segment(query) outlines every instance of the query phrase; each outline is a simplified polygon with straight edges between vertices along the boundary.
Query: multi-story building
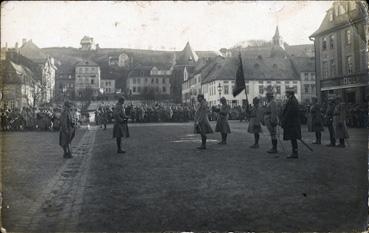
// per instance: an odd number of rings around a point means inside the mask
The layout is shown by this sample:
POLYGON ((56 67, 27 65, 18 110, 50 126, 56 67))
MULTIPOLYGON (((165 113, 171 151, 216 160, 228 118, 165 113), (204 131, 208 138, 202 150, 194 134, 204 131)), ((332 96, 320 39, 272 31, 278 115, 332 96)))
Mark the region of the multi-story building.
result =
POLYGON ((168 69, 160 69, 154 66, 138 66, 132 69, 128 75, 126 87, 127 87, 127 91, 134 99, 144 98, 142 99, 159 98, 165 96, 169 97, 170 93, 170 80, 172 76, 172 68, 168 69))
POLYGON ((1 108, 5 107, 13 109, 16 108, 20 109, 24 107, 35 107, 39 103, 41 95, 39 87, 39 83, 34 78, 34 74, 31 69, 26 66, 21 64, 16 64, 13 60, 7 59, 2 61, 1 70, 1 80, 0 84, 2 96, 0 106, 1 108))
POLYGON ((100 86, 101 88, 100 81, 100 67, 94 62, 90 60, 84 60, 80 62, 78 62, 75 66, 75 93, 77 97, 90 96, 95 96, 99 95, 100 92, 101 94, 100 86))
POLYGON ((311 103, 313 97, 316 97, 316 87, 315 66, 315 58, 313 57, 294 57, 292 60, 300 76, 301 90, 301 101, 303 104, 307 104, 311 103))
POLYGON ((338 1, 333 3, 331 7, 327 12, 319 28, 312 34, 310 38, 314 39, 315 53, 315 61, 317 81, 317 97, 323 101, 327 99, 328 94, 333 93, 343 98, 346 103, 362 103, 366 101, 366 94, 368 91, 368 59, 367 40, 366 36, 368 28, 368 23, 367 12, 363 2, 359 1, 338 1))
POLYGON ((277 27, 272 43, 259 46, 248 47, 232 52, 232 57, 226 57, 222 59, 215 60, 210 73, 202 78, 202 93, 211 105, 217 105, 221 96, 225 97, 230 105, 242 105, 246 103, 246 94, 244 91, 234 98, 232 94, 234 88, 236 73, 240 63, 238 54, 241 53, 242 62, 246 86, 247 98, 250 103, 254 97, 265 98, 266 90, 270 88, 275 92, 276 99, 285 99, 285 90, 287 86, 295 88, 295 94, 298 100, 301 101, 301 82, 300 77, 289 56, 285 50, 277 27))
POLYGON ((113 79, 101 79, 101 88, 103 92, 101 93, 109 95, 110 94, 114 94, 116 92, 115 87, 115 80, 113 79))

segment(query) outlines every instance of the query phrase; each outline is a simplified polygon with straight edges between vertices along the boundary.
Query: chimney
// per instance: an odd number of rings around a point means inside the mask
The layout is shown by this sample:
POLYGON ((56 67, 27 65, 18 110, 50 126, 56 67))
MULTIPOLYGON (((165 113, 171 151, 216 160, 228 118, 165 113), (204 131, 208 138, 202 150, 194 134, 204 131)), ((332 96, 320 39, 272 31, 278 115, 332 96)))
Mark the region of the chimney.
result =
POLYGON ((22 45, 23 47, 26 43, 27 41, 24 37, 22 40, 22 45))

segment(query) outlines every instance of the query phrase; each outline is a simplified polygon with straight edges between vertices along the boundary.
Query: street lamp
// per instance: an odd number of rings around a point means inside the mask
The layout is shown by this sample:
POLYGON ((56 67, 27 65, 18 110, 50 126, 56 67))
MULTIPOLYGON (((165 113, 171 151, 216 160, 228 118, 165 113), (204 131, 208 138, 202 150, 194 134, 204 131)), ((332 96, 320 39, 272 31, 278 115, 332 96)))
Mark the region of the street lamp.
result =
POLYGON ((222 89, 222 87, 219 81, 218 89, 219 97, 219 101, 220 101, 222 89))

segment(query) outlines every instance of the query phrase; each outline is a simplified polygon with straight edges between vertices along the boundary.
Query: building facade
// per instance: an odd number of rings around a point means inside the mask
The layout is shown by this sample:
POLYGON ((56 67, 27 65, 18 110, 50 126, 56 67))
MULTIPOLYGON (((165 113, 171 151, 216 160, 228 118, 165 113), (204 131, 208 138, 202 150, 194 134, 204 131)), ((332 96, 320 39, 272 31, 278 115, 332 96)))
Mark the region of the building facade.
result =
POLYGON ((293 57, 292 59, 293 63, 296 68, 298 73, 299 73, 301 86, 301 102, 304 104, 309 104, 312 102, 312 98, 317 96, 316 93, 316 87, 315 66, 315 58, 313 57, 293 57))
POLYGON ((108 94, 106 95, 113 94, 116 92, 115 85, 115 80, 113 79, 102 79, 101 82, 101 89, 103 94, 108 94))
POLYGON ((319 28, 310 36, 314 40, 316 60, 315 61, 317 76, 317 95, 320 100, 326 101, 328 94, 335 94, 343 98, 346 103, 364 103, 366 100, 366 94, 368 90, 368 40, 367 36, 368 30, 367 14, 364 2, 358 1, 343 1, 341 2, 334 2, 328 11, 319 28))
POLYGON ((76 64, 75 69, 75 91, 76 97, 82 97, 86 95, 91 96, 95 96, 99 95, 101 86, 100 83, 100 67, 94 62, 90 60, 84 60, 76 64))
POLYGON ((161 69, 156 68, 158 67, 152 66, 138 66, 131 71, 128 76, 127 81, 126 87, 129 94, 133 99, 144 99, 149 100, 153 98, 157 98, 159 99, 165 96, 168 97, 170 96, 170 89, 171 87, 170 80, 172 76, 172 69, 167 70, 161 69))

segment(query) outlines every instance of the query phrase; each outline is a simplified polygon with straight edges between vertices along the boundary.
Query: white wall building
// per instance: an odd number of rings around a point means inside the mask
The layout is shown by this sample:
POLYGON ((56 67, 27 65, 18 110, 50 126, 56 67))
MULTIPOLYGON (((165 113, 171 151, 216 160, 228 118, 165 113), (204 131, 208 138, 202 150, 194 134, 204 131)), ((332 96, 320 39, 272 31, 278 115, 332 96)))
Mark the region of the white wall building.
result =
POLYGON ((91 91, 92 96, 96 96, 99 94, 101 85, 100 84, 100 68, 95 62, 87 60, 85 60, 76 64, 75 71, 75 88, 76 96, 78 97, 82 97, 86 91, 90 92, 91 91))

